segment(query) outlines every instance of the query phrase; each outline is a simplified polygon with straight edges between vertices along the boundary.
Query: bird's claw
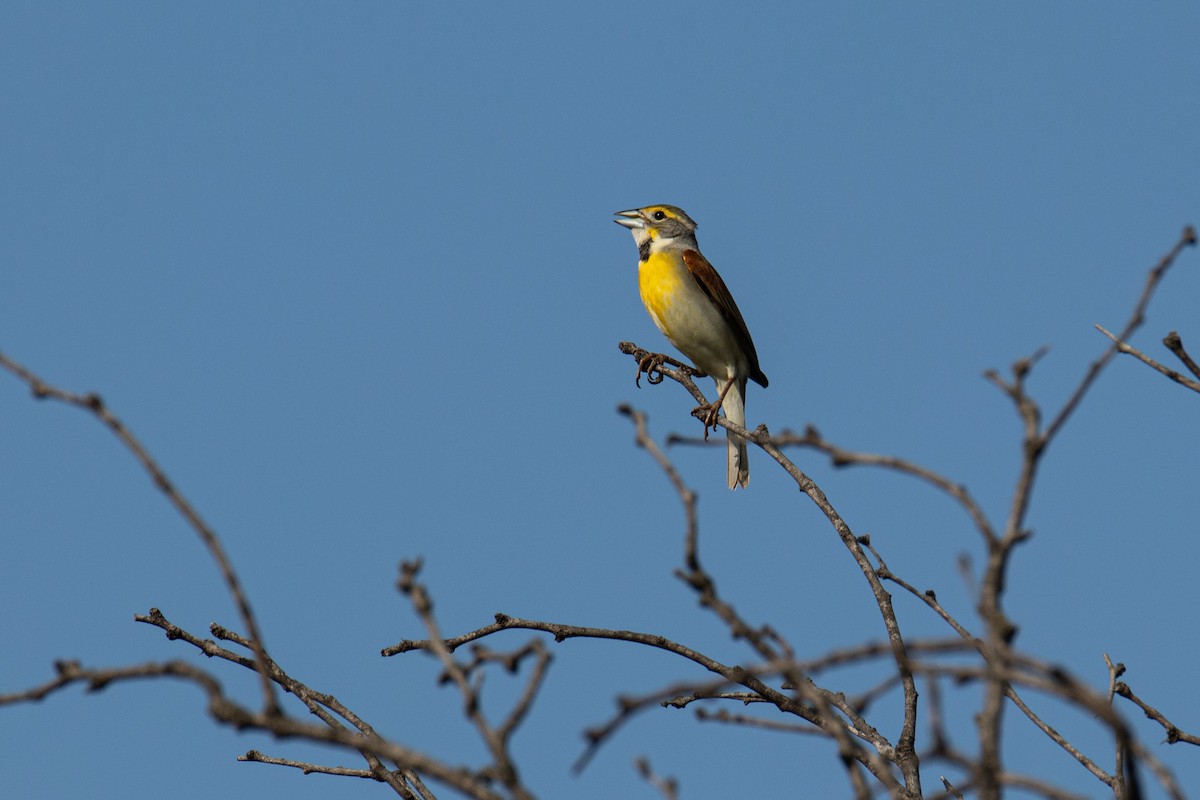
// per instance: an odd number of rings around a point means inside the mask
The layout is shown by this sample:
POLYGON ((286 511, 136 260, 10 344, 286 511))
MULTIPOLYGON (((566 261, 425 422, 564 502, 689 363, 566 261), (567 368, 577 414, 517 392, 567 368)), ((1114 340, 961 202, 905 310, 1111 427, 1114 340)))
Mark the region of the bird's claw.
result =
POLYGON ((653 385, 661 383, 664 378, 661 368, 666 358, 665 354, 657 353, 648 353, 639 360, 637 370, 635 377, 635 385, 640 388, 640 378, 643 372, 647 375, 647 379, 649 384, 653 385))
POLYGON ((704 424, 704 440, 707 441, 710 430, 715 431, 717 427, 717 420, 721 407, 720 402, 700 405, 694 410, 693 414, 701 419, 704 424))

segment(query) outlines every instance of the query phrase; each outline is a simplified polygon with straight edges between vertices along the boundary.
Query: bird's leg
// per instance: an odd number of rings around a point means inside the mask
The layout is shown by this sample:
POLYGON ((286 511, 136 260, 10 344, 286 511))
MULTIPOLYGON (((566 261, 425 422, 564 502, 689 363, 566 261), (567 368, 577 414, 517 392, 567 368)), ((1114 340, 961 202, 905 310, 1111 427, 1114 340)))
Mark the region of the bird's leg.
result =
POLYGON ((710 428, 715 431, 717 418, 722 405, 725 398, 732 386, 734 379, 730 378, 727 382, 725 386, 721 391, 716 401, 710 404, 699 406, 694 413, 704 412, 701 418, 704 423, 704 439, 707 441, 710 428))

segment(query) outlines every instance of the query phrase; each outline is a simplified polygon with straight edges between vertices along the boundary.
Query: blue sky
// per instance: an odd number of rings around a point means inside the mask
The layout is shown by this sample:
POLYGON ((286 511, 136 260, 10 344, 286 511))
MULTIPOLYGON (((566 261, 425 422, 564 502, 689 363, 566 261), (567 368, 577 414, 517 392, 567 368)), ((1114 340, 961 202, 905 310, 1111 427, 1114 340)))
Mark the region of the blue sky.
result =
MULTIPOLYGON (((1057 409, 1105 342, 1092 325, 1121 326, 1151 265, 1199 215, 1196 7, 1190 4, 945 4, 585 5, 289 4, 8 3, 0 13, 0 259, 0 349, 67 390, 98 391, 146 443, 224 539, 250 591, 274 655, 293 674, 366 714, 381 732, 455 761, 481 752, 434 664, 419 654, 381 660, 378 649, 420 631, 394 584, 398 560, 421 555, 445 631, 485 625, 494 613, 663 633, 723 658, 747 658, 674 578, 683 521, 672 492, 614 408, 625 401, 647 410, 654 433, 697 430, 687 395, 671 385, 637 389, 618 340, 665 348, 637 299, 635 245, 610 212, 655 202, 677 203, 699 222, 700 244, 739 300, 771 387, 749 391, 748 420, 779 430, 813 423, 839 445, 911 457, 968 485, 995 520, 1004 518, 1018 461, 1019 424, 1008 401, 980 376, 1050 344, 1029 385, 1046 409, 1057 409)), ((1126 358, 1112 364, 1046 459, 1029 520, 1036 534, 1014 561, 1008 603, 1023 647, 1102 685, 1104 652, 1129 665, 1129 681, 1184 729, 1200 730, 1195 621, 1187 599, 1194 580, 1197 398, 1126 358)), ((235 613, 201 547, 109 434, 76 410, 31 401, 17 381, 0 379, 1 692, 46 681, 57 657, 103 665, 195 656, 131 618, 153 606, 197 633, 213 620, 236 627, 235 613)), ((60 694, 39 705, 0 710, 0 795, 16 797, 375 797, 378 786, 233 761, 244 750, 354 765, 354 758, 215 728, 194 689, 164 683, 60 694)), ((612 643, 557 644, 550 681, 517 745, 530 783, 544 797, 654 797, 630 766, 638 753, 682 781, 683 797, 795 795, 798 773, 811 797, 848 794, 827 744, 697 723, 686 711, 648 714, 629 726, 580 777, 569 774, 584 728, 608 717, 614 697, 701 675, 680 661, 612 643)), ((748 492, 727 492, 721 449, 673 451, 700 501, 704 555, 725 593, 752 620, 772 622, 809 656, 883 635, 866 587, 827 523, 758 452, 748 492)), ((925 487, 891 473, 835 470, 814 453, 795 457, 897 572, 974 621, 955 563, 963 552, 980 564, 980 543, 963 514, 925 487)), ((1189 251, 1169 276, 1134 342, 1151 352, 1172 328, 1199 353, 1197 254, 1189 251)), ((1103 788, 1012 716, 1012 764, 1093 797, 1103 788)), ((910 635, 947 634, 920 605, 896 597, 910 635)), ((1187 787, 1200 785, 1197 754, 1156 748, 1187 787)), ((1055 717, 1105 764, 1112 761, 1079 718, 1055 717)), ((224 670, 229 690, 253 698, 253 679, 224 670)))

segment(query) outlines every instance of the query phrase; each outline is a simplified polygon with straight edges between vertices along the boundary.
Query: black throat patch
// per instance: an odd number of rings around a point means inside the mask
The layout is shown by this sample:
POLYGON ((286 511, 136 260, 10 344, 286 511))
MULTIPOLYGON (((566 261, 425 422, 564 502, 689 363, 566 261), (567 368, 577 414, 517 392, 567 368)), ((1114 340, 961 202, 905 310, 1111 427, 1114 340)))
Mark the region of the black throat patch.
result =
POLYGON ((644 261, 648 260, 650 254, 651 240, 647 238, 647 240, 639 244, 638 248, 640 261, 644 261))

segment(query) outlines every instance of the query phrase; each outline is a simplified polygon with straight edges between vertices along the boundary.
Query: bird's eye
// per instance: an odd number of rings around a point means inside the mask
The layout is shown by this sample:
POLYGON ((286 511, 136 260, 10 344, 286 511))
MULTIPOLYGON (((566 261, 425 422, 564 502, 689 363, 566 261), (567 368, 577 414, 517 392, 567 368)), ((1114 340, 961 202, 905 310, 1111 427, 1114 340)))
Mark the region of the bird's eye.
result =
POLYGON ((659 210, 654 212, 652 216, 656 221, 660 221, 665 220, 666 216, 665 212, 659 210))

